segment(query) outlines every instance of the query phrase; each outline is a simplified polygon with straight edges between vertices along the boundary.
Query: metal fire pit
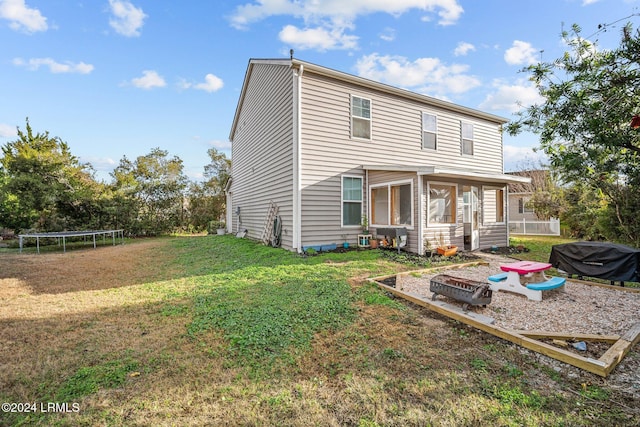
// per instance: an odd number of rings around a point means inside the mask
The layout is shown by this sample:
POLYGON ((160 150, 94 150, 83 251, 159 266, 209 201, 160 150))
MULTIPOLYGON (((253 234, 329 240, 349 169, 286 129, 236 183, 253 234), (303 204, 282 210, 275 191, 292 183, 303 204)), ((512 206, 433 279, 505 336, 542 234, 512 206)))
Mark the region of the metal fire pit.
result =
POLYGON ((468 305, 481 305, 485 306, 491 302, 492 294, 489 284, 468 279, 454 277, 445 274, 441 274, 432 278, 430 282, 430 291, 433 293, 432 300, 436 300, 437 295, 441 295, 449 297, 464 303, 463 309, 467 311, 468 305))

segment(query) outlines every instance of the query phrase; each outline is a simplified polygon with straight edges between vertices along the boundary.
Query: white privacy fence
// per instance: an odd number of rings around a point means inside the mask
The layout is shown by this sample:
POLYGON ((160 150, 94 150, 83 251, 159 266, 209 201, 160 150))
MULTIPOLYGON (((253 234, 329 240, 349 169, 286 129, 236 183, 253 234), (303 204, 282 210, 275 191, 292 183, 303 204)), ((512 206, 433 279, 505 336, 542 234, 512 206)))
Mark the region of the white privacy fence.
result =
POLYGON ((523 219, 518 221, 509 221, 509 230, 510 234, 539 235, 553 235, 560 236, 560 219, 552 218, 548 221, 536 221, 523 219))

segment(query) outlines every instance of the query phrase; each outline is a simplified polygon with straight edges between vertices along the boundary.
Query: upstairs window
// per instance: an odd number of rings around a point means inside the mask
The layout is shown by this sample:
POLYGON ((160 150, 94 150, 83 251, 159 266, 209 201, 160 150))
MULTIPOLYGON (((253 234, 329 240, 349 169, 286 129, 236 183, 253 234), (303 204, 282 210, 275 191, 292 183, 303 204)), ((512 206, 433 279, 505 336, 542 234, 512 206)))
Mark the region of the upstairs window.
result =
POLYGON ((474 155, 474 128, 473 124, 462 122, 461 125, 461 151, 463 155, 474 155))
POLYGON ((422 148, 427 149, 436 150, 437 146, 437 119, 436 115, 427 113, 422 113, 422 128, 423 132, 422 137, 422 148))
POLYGON ((342 226, 358 226, 361 224, 362 216, 362 202, 363 198, 362 183, 362 178, 358 177, 354 177, 342 176, 342 226))
POLYGON ((352 96, 351 103, 351 135, 356 138, 371 139, 371 100, 355 96, 352 96))

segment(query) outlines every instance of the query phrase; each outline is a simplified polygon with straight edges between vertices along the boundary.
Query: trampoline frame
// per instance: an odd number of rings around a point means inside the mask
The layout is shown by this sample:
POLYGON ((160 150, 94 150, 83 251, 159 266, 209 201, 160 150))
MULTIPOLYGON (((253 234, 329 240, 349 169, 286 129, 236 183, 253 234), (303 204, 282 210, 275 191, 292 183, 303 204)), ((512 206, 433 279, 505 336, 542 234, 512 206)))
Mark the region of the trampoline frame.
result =
POLYGON ((123 229, 115 229, 113 230, 96 230, 74 231, 50 232, 19 234, 19 245, 20 253, 22 253, 23 245, 23 238, 35 238, 36 240, 37 253, 40 253, 40 246, 39 242, 40 238, 54 238, 58 239, 58 246, 59 244, 59 239, 62 239, 63 248, 63 252, 66 252, 66 237, 92 236, 94 250, 96 247, 96 235, 102 235, 103 239, 103 243, 106 239, 106 236, 110 234, 114 245, 116 240, 116 234, 120 239, 122 245, 124 242, 123 229))

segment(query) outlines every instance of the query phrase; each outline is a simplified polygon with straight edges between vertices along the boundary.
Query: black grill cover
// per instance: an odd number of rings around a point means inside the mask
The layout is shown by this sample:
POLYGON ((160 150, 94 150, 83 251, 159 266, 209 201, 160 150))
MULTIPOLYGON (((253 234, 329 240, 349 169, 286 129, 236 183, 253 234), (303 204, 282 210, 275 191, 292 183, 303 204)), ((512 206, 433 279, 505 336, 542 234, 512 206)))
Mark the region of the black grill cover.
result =
POLYGON ((623 245, 603 242, 576 242, 574 243, 561 244, 552 246, 549 262, 552 266, 571 274, 614 281, 630 281, 637 282, 640 278, 640 250, 623 245))

